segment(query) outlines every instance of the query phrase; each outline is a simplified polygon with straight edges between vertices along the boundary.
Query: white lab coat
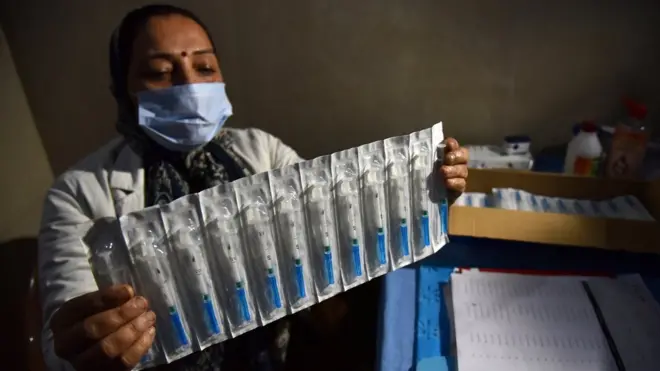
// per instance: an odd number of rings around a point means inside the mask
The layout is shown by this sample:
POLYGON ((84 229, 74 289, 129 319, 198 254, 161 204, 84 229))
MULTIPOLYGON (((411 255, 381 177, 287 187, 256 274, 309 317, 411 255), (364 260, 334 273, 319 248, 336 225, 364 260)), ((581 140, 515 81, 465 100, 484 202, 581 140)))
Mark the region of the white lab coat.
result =
MULTIPOLYGON (((69 369, 70 365, 55 355, 53 344, 53 336, 50 326, 51 318, 63 303, 71 299, 98 289, 89 265, 87 251, 79 239, 85 232, 80 225, 89 225, 89 221, 104 217, 116 217, 144 208, 144 170, 141 159, 127 144, 123 137, 112 141, 64 173, 56 180, 46 196, 39 238, 38 261, 40 296, 43 312, 42 347, 46 363, 51 370, 69 369)), ((255 173, 263 172, 301 161, 297 153, 274 136, 257 129, 229 129, 235 138, 233 149, 255 173)))

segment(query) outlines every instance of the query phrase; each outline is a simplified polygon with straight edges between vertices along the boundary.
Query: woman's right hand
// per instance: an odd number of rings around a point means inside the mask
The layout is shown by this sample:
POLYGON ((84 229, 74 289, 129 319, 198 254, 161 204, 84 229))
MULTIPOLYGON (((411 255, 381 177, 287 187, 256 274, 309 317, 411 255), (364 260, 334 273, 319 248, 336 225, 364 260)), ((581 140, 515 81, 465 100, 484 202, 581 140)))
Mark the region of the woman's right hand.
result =
POLYGON ((72 299, 62 305, 52 318, 51 327, 53 334, 55 351, 58 356, 70 362, 76 370, 129 370, 135 366, 151 347, 155 334, 155 313, 149 310, 147 300, 134 294, 132 287, 128 285, 117 285, 72 299))

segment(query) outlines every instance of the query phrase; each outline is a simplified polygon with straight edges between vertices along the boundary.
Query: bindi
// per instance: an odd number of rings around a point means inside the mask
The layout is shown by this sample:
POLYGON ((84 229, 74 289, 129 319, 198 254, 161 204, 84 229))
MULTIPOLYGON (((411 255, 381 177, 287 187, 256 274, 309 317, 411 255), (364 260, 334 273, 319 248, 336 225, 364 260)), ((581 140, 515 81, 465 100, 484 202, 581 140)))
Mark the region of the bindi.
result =
POLYGON ((181 54, 182 57, 187 57, 188 53, 186 51, 182 51, 181 54))

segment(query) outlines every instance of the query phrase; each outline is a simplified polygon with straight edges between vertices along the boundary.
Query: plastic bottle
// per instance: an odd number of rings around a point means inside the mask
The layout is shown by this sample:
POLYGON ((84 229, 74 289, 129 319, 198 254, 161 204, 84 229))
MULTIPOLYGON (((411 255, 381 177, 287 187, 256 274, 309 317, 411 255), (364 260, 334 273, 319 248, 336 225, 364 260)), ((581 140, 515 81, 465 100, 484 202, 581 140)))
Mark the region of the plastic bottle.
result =
POLYGON ((594 122, 588 121, 582 124, 580 128, 580 132, 572 139, 568 146, 567 152, 564 165, 564 172, 568 174, 588 176, 597 176, 603 149, 598 136, 598 129, 594 122))
POLYGON ((647 113, 647 108, 643 105, 628 99, 624 99, 623 102, 626 107, 628 114, 628 118, 617 125, 615 129, 606 168, 606 175, 611 178, 625 178, 629 179, 638 177, 643 166, 643 163, 646 152, 649 139, 649 132, 643 121, 646 117, 647 113))

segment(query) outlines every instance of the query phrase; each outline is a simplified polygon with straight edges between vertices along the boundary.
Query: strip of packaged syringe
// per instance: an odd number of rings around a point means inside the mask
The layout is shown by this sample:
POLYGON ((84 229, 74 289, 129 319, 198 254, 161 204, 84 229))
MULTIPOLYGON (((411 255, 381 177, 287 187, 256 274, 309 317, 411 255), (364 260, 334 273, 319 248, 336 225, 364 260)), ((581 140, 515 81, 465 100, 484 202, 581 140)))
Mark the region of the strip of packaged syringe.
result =
POLYGON ((483 207, 493 207, 521 211, 580 215, 590 217, 598 217, 648 221, 655 220, 641 202, 634 195, 628 195, 602 200, 591 200, 554 197, 539 195, 522 190, 510 188, 496 188, 490 193, 465 193, 458 198, 455 203, 456 206, 483 207))
POLYGON ((431 128, 403 136, 391 138, 244 178, 178 199, 167 205, 147 208, 119 218, 114 244, 96 243, 90 247, 90 261, 99 285, 126 283, 133 285, 137 293, 146 296, 157 315, 157 342, 141 367, 170 362, 301 310, 386 273, 417 261, 439 250, 447 241, 447 209, 446 192, 433 171, 435 161, 441 160, 443 135, 441 123, 431 128), (107 277, 107 272, 125 272, 118 276, 107 277))

